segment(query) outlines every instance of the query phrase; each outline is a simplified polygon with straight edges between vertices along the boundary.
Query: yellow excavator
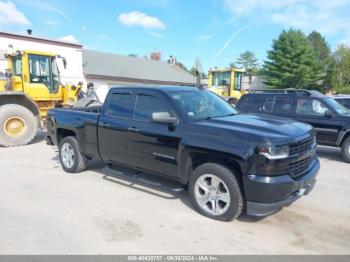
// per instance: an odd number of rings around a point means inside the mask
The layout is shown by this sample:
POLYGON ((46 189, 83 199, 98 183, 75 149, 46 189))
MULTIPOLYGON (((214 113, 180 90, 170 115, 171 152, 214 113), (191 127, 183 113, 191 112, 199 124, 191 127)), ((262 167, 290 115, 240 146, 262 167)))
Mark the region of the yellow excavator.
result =
POLYGON ((6 72, 0 75, 0 146, 16 146, 25 145, 31 142, 34 138, 38 129, 42 126, 43 121, 46 117, 49 109, 56 107, 64 107, 74 105, 77 101, 78 95, 82 87, 82 83, 75 85, 63 85, 61 82, 58 67, 58 61, 63 62, 63 66, 66 67, 66 59, 58 54, 26 50, 28 51, 18 51, 14 53, 5 55, 8 65, 6 72))
POLYGON ((241 69, 231 68, 215 68, 209 70, 208 79, 208 86, 209 90, 221 96, 225 97, 230 104, 235 104, 240 99, 242 95, 248 93, 248 90, 242 90, 242 80, 245 70, 241 69))

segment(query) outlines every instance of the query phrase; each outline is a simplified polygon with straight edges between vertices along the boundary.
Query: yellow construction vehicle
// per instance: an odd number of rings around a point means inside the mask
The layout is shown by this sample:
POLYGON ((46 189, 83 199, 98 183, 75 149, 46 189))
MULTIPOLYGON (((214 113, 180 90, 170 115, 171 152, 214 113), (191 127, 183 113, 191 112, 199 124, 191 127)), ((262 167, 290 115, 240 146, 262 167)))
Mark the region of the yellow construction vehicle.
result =
POLYGON ((5 74, 0 79, 0 146, 15 146, 24 145, 30 143, 34 138, 38 129, 42 126, 42 122, 46 117, 49 109, 56 107, 72 106, 76 103, 78 94, 82 87, 82 82, 77 85, 61 85, 58 67, 58 60, 62 61, 65 68, 66 64, 66 59, 56 54, 36 51, 18 51, 15 53, 5 55, 8 62, 8 67, 5 74))
POLYGON ((245 71, 241 69, 231 68, 215 68, 209 70, 208 79, 208 86, 209 90, 217 94, 226 98, 230 104, 235 104, 240 98, 244 94, 248 93, 248 90, 242 90, 242 79, 245 71))

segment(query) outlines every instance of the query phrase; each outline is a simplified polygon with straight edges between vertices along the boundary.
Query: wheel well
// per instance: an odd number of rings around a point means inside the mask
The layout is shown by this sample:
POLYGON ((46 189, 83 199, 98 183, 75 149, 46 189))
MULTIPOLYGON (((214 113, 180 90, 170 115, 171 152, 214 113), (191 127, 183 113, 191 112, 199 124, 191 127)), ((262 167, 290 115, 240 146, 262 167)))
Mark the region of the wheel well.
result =
MULTIPOLYGON (((231 170, 233 170, 241 174, 242 170, 240 164, 235 160, 230 157, 226 156, 219 156, 210 154, 200 153, 193 153, 189 155, 191 164, 191 169, 188 175, 190 175, 192 172, 194 170, 199 166, 205 163, 214 163, 222 165, 231 170)), ((238 177, 241 183, 241 176, 238 177)))
POLYGON ((70 136, 74 136, 75 138, 76 134, 74 131, 73 131, 66 129, 59 128, 58 130, 57 128, 57 140, 58 144, 64 137, 70 136))
POLYGON ((341 146, 343 146, 344 141, 349 137, 350 137, 350 131, 348 131, 343 137, 341 142, 340 145, 341 146))
POLYGON ((30 110, 35 116, 39 118, 39 110, 36 104, 29 98, 25 95, 9 94, 5 95, 0 95, 0 106, 8 104, 15 104, 20 105, 30 110))

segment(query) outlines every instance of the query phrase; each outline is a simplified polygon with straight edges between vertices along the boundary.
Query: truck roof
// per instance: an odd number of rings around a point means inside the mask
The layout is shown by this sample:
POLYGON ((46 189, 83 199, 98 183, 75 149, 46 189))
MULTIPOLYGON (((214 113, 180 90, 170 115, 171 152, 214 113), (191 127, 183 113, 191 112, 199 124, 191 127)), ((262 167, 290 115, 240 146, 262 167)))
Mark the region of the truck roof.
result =
POLYGON ((112 87, 111 90, 119 90, 123 89, 123 90, 127 89, 134 90, 136 89, 137 90, 141 89, 146 90, 153 90, 165 92, 169 92, 186 91, 194 91, 199 89, 197 87, 185 86, 123 86, 121 87, 112 87))

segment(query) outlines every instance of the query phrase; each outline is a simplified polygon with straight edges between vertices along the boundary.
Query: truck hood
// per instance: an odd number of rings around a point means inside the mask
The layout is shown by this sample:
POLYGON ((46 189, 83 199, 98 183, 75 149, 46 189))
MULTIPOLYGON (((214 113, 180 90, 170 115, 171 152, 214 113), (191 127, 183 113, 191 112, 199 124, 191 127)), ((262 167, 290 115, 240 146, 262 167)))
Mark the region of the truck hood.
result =
POLYGON ((259 138, 265 142, 273 141, 278 143, 282 142, 289 142, 295 140, 300 137, 306 135, 312 131, 312 127, 310 125, 292 120, 290 119, 264 115, 244 114, 240 114, 236 115, 210 119, 199 122, 199 124, 210 127, 221 128, 230 131, 240 132, 253 135, 256 141, 259 138))

